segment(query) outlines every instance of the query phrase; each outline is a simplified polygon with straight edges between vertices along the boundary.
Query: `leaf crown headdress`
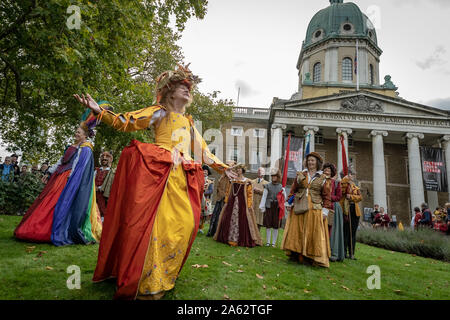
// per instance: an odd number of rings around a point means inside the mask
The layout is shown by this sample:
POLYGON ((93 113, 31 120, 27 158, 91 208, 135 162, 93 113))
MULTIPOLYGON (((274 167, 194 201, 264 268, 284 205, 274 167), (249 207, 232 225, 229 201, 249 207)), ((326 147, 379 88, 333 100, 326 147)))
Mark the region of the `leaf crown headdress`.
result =
POLYGON ((185 66, 178 64, 176 70, 170 70, 166 71, 159 75, 156 79, 156 103, 160 103, 160 102, 163 97, 163 93, 165 88, 171 89, 171 86, 180 83, 185 84, 188 88, 190 92, 196 84, 201 83, 201 79, 193 74, 189 69, 189 64, 185 66))

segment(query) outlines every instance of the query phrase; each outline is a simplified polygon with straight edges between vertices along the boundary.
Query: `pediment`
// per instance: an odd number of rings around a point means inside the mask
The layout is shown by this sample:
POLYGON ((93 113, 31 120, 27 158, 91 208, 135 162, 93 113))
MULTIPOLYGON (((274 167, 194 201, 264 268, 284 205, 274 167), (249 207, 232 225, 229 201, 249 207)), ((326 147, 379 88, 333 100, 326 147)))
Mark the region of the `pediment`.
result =
POLYGON ((355 92, 348 94, 341 94, 305 100, 290 101, 285 103, 285 107, 294 108, 298 110, 319 111, 329 111, 343 113, 373 114, 380 115, 401 116, 424 117, 431 117, 448 118, 449 114, 448 111, 422 105, 399 98, 393 98, 369 92, 355 92))

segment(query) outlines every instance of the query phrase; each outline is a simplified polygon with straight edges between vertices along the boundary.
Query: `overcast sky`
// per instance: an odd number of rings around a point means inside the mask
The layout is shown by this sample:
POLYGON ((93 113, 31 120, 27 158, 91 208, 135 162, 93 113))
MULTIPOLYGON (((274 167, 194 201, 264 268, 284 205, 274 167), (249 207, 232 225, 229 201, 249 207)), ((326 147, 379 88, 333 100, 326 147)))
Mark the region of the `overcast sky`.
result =
MULTIPOLYGON (((200 88, 202 92, 222 91, 220 97, 237 100, 238 88, 241 87, 239 106, 265 108, 270 107, 273 97, 288 99, 297 89, 298 78, 296 64, 309 22, 315 13, 329 5, 329 0, 209 0, 208 11, 204 20, 193 19, 187 23, 180 44, 192 71, 203 79, 200 88)), ((377 28, 378 44, 383 51, 380 64, 380 81, 384 84, 384 76, 390 74, 402 98, 415 102, 450 109, 450 0, 355 0, 354 2, 370 17, 377 28)))
MULTIPOLYGON (((307 26, 315 13, 329 5, 329 0, 209 0, 208 12, 203 20, 192 19, 187 24, 180 42, 187 63, 191 63, 190 69, 204 80, 199 86, 202 92, 222 91, 220 97, 237 100, 238 87, 241 88, 239 105, 247 107, 269 108, 273 97, 288 99, 296 92, 298 79, 296 65, 302 42, 305 38, 307 26)), ((383 51, 380 66, 380 80, 384 83, 384 76, 390 74, 395 85, 399 87, 400 96, 410 101, 443 108, 450 109, 450 16, 450 0, 355 0, 354 2, 370 17, 377 28, 378 44, 383 51)), ((0 145, 0 157, 7 154, 0 145)))

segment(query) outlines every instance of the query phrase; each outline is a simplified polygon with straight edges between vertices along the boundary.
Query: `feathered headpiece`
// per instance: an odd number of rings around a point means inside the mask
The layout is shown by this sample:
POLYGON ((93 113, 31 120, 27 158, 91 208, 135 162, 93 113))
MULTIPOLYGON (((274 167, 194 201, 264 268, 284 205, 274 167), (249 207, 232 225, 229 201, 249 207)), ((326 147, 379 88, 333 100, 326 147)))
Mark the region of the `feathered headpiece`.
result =
MULTIPOLYGON (((88 137, 91 138, 95 135, 94 127, 95 128, 99 122, 97 121, 97 117, 93 112, 91 109, 87 108, 83 114, 81 118, 81 122, 80 126, 84 131, 88 133, 88 137)), ((103 108, 107 110, 112 110, 112 106, 106 101, 103 100, 98 102, 98 105, 103 108)))
POLYGON ((174 70, 165 71, 156 78, 156 103, 160 103, 163 95, 163 89, 167 88, 171 89, 171 86, 178 83, 182 83, 186 85, 190 91, 191 91, 194 86, 201 82, 201 79, 197 76, 193 75, 193 74, 188 68, 189 64, 185 66, 178 64, 178 68, 174 70))

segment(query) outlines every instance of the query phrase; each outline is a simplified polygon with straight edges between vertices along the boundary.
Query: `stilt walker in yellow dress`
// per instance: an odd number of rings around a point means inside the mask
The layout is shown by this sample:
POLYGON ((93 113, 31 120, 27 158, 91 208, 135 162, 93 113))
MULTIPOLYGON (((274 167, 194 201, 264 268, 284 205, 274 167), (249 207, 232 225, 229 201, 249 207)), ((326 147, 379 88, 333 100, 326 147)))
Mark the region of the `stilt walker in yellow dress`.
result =
POLYGON ((123 151, 117 168, 105 217, 103 235, 100 245, 97 265, 93 280, 97 282, 111 278, 117 278, 117 290, 114 298, 127 299, 160 299, 166 291, 172 289, 186 259, 198 230, 201 211, 201 199, 204 189, 204 176, 201 163, 205 163, 220 173, 225 172, 231 179, 236 176, 231 170, 209 151, 205 142, 193 124, 192 118, 184 113, 192 100, 191 89, 197 80, 187 68, 179 66, 177 70, 164 72, 157 79, 157 104, 137 111, 119 114, 100 108, 90 96, 74 96, 82 103, 98 114, 98 120, 107 124, 120 131, 128 132, 147 129, 154 126, 156 144, 143 143, 134 140, 123 151), (190 154, 193 150, 195 155, 193 160, 190 154))

